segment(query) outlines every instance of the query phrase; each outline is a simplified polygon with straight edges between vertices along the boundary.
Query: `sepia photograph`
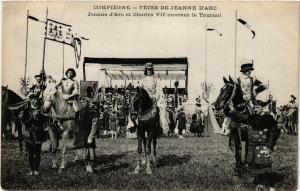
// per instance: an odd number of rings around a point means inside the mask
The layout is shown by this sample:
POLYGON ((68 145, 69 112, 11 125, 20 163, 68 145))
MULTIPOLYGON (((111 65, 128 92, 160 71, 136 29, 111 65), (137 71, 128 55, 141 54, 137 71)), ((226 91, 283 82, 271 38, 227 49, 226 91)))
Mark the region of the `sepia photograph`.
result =
POLYGON ((234 2, 200 1, 3 1, 2 5, 1 126, 1 189, 6 190, 202 190, 290 191, 298 189, 298 148, 299 52, 300 7, 297 1, 284 2, 242 1, 234 2))

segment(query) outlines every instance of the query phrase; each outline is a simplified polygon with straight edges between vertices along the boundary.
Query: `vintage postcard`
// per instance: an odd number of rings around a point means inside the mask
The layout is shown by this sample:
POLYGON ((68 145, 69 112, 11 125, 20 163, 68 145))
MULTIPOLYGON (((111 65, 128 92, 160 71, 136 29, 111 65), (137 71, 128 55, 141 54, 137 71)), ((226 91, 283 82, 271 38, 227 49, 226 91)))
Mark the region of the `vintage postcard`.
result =
POLYGON ((1 189, 9 190, 297 190, 299 70, 299 2, 294 2, 145 1, 90 1, 78 2, 64 1, 60 2, 46 1, 4 1, 2 5, 2 46, 1 189))

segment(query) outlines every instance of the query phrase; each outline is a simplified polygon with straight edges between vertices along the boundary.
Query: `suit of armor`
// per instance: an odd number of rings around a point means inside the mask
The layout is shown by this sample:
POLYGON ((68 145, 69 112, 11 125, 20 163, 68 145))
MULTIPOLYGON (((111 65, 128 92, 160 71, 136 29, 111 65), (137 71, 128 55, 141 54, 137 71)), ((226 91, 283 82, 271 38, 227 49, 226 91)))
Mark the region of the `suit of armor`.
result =
POLYGON ((79 111, 80 107, 79 106, 78 100, 79 90, 79 85, 77 81, 70 79, 65 79, 61 81, 60 85, 62 89, 62 93, 64 94, 64 99, 73 106, 73 108, 75 112, 79 111))
POLYGON ((239 78, 238 77, 238 81, 240 85, 244 95, 243 96, 244 100, 247 102, 255 102, 255 98, 257 94, 265 90, 266 88, 266 86, 262 84, 263 83, 255 78, 255 77, 243 75, 239 78))
POLYGON ((151 98, 156 101, 157 100, 159 99, 161 91, 161 88, 159 86, 158 81, 153 75, 151 76, 146 76, 142 81, 142 86, 148 93, 151 98))

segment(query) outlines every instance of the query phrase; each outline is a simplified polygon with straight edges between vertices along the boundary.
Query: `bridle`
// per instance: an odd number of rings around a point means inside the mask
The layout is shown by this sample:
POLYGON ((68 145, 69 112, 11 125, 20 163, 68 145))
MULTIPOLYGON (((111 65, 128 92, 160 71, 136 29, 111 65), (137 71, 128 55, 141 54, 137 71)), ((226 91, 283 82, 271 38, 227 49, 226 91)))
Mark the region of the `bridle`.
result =
POLYGON ((7 107, 8 99, 8 90, 6 89, 7 90, 3 90, 5 91, 2 101, 2 106, 3 108, 7 107))
POLYGON ((237 87, 236 83, 230 84, 231 83, 227 83, 227 85, 232 86, 233 86, 233 90, 230 97, 226 102, 224 105, 225 105, 225 106, 229 104, 229 102, 231 102, 236 94, 236 91, 237 87))

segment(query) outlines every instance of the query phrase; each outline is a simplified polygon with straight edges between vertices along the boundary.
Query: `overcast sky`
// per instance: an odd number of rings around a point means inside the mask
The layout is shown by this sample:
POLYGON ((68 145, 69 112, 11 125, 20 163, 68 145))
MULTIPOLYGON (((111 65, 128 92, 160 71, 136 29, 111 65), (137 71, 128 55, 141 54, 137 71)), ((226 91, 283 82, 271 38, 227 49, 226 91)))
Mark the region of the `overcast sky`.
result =
MULTIPOLYGON (((257 35, 251 40, 252 33, 238 22, 237 29, 237 74, 242 63, 254 60, 254 75, 266 84, 270 81, 270 90, 279 103, 287 103, 291 94, 298 96, 298 52, 299 36, 298 26, 299 22, 298 7, 296 2, 247 2, 237 3, 199 2, 190 3, 189 5, 203 6, 207 5, 216 6, 218 10, 207 13, 221 13, 221 18, 199 18, 141 17, 89 17, 87 12, 123 12, 109 10, 103 11, 93 9, 93 5, 101 5, 105 4, 122 5, 116 2, 106 3, 102 2, 69 2, 65 3, 53 2, 34 3, 30 2, 3 2, 3 68, 2 84, 17 92, 20 87, 18 79, 24 75, 26 28, 26 15, 28 9, 33 16, 45 21, 45 10, 48 5, 49 18, 72 25, 74 31, 81 35, 89 38, 91 40, 82 42, 82 57, 114 57, 119 58, 144 57, 187 57, 189 62, 189 95, 192 100, 202 91, 200 83, 204 81, 205 57, 205 24, 212 28, 216 28, 223 34, 222 38, 213 32, 208 32, 208 80, 214 84, 215 91, 211 98, 213 102, 223 84, 222 77, 230 75, 234 77, 234 45, 235 23, 235 10, 239 11, 237 16, 248 22, 257 35)), ((30 77, 39 72, 42 64, 44 24, 30 20, 29 25, 28 52, 28 73, 30 77)), ((47 41, 46 46, 45 68, 47 73, 59 80, 62 76, 62 54, 63 46, 59 43, 47 41)), ((73 48, 65 44, 65 67, 75 67, 73 48)), ((161 11, 138 10, 130 12, 154 13, 161 11)), ((134 6, 138 7, 139 3, 122 3, 124 5, 134 6)), ((172 2, 167 5, 187 5, 189 4, 172 2)), ((78 79, 82 78, 81 68, 78 72, 78 79)), ((151 5, 151 2, 143 2, 142 5, 151 5)), ((265 100, 266 94, 262 94, 260 98, 265 100)), ((163 3, 156 2, 159 7, 163 3)), ((184 13, 184 11, 178 11, 174 13, 184 13)), ((198 13, 202 11, 189 11, 198 13)))

